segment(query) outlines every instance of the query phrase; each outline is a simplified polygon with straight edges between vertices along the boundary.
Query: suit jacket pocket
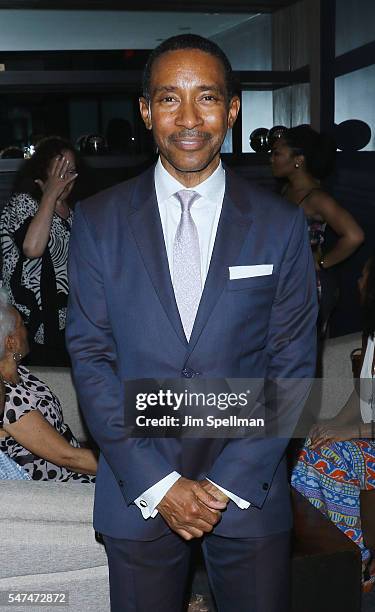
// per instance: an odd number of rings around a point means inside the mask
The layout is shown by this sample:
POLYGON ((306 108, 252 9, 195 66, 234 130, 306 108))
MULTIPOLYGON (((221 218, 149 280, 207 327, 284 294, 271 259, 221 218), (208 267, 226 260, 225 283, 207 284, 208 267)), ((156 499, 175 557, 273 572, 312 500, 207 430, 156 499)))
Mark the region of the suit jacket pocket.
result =
POLYGON ((232 341, 242 347, 241 353, 246 353, 257 350, 265 345, 268 329, 270 315, 276 287, 275 281, 270 280, 270 276, 267 277, 253 277, 228 281, 223 297, 224 301, 224 311, 226 314, 226 324, 231 331, 232 341))
POLYGON ((228 280, 226 286, 227 290, 232 291, 239 291, 257 289, 271 290, 275 288, 276 281, 274 275, 265 275, 263 276, 258 276, 236 279, 228 280))

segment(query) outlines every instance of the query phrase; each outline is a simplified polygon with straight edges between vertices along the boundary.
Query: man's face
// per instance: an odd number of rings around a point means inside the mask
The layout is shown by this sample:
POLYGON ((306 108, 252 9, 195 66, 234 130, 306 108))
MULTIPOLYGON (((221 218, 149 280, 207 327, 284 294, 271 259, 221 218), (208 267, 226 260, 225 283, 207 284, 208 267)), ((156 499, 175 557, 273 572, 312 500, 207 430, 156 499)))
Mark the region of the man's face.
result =
POLYGON ((234 125, 239 109, 239 98, 234 96, 229 102, 226 94, 225 73, 222 64, 216 57, 196 49, 185 49, 164 53, 153 64, 150 87, 150 102, 141 97, 140 104, 141 114, 147 128, 152 130, 163 164, 169 172, 184 184, 190 185, 197 184, 209 176, 215 169, 219 162, 220 149, 228 129, 234 125))

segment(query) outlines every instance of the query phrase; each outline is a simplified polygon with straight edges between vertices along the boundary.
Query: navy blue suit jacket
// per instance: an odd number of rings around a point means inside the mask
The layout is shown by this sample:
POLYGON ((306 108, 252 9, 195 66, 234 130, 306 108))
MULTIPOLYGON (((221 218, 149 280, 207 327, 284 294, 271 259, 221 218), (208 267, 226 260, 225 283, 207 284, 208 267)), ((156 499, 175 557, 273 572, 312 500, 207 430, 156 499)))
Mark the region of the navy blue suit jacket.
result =
MULTIPOLYGON (((77 206, 71 239, 70 264, 70 292, 67 327, 67 339, 77 393, 88 426, 101 451, 97 477, 94 514, 94 525, 97 530, 112 537, 149 540, 159 537, 169 529, 160 515, 146 521, 132 501, 174 469, 189 478, 199 479, 207 477, 251 503, 249 510, 241 510, 231 501, 214 532, 233 537, 263 536, 288 529, 292 525, 284 454, 287 440, 278 438, 255 439, 127 439, 124 433, 124 379, 181 377, 187 368, 207 378, 309 378, 315 376, 315 326, 317 313, 315 275, 303 211, 275 195, 262 190, 227 169, 225 196, 208 274, 190 341, 186 340, 175 301, 156 198, 153 168, 136 178, 95 195, 77 206), (230 280, 228 268, 233 265, 273 264, 272 275, 230 280)), ((289 407, 299 414, 304 399, 303 394, 290 396, 289 407)))

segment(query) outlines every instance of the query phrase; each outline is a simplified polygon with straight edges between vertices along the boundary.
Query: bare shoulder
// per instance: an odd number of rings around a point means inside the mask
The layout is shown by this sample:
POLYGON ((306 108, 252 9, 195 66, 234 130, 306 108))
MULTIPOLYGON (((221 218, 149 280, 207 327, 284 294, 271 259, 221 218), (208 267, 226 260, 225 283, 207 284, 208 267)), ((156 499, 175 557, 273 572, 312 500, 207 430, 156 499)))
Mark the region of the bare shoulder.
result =
POLYGON ((314 189, 308 197, 307 197, 303 207, 306 214, 313 216, 320 217, 323 219, 332 212, 336 212, 341 209, 341 208, 337 201, 332 196, 322 189, 314 189))
POLYGON ((358 246, 364 241, 364 235, 362 230, 349 211, 340 205, 333 197, 323 190, 314 190, 311 195, 307 204, 304 208, 305 213, 315 218, 326 222, 337 235, 350 237, 351 241, 358 246))

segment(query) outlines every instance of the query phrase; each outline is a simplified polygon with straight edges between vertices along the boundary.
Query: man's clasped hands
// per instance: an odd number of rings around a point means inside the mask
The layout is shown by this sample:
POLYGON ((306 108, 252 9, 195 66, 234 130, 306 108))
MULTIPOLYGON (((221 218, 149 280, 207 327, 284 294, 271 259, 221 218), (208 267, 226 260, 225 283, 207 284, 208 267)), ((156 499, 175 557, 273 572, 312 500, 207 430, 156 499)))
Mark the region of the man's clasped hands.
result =
POLYGON ((181 477, 175 483, 168 491, 156 508, 172 530, 186 540, 202 537, 206 533, 210 533, 221 518, 222 512, 226 509, 229 499, 224 493, 208 480, 196 481, 181 477))

